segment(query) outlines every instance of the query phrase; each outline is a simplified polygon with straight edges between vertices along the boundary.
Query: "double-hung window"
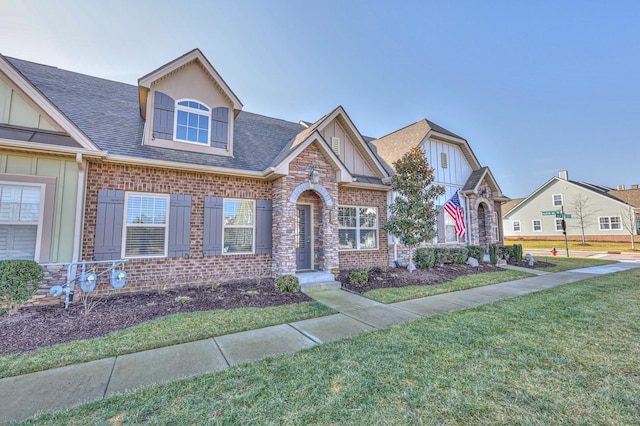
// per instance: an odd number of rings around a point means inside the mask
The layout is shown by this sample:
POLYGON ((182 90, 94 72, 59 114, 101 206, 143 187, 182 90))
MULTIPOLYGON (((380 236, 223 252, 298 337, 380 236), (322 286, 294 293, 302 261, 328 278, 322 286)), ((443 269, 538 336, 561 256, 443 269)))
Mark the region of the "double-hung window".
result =
POLYGON ((369 250, 378 248, 378 213, 377 208, 371 207, 339 207, 338 217, 339 229, 339 250, 369 250))
POLYGON ((188 142, 206 145, 210 144, 210 133, 211 111, 208 107, 198 102, 189 100, 184 100, 176 103, 175 114, 175 135, 174 140, 179 141, 188 142))
POLYGON ((533 232, 541 232, 542 230, 542 221, 538 219, 534 220, 533 219, 532 224, 533 232))
POLYGON ((563 219, 555 219, 555 231, 558 232, 563 231, 562 222, 563 224, 563 219))
POLYGON ((521 222, 518 220, 514 220, 512 223, 512 228, 513 232, 521 232, 521 222))
POLYGON ((555 207, 559 207, 563 205, 563 195, 561 194, 554 194, 552 195, 553 205, 555 207))
POLYGON ((125 217, 123 253, 124 257, 163 257, 167 256, 168 213, 169 195, 164 195, 131 193, 127 193, 125 201, 125 217))
POLYGON ((613 216, 609 217, 598 217, 599 225, 599 230, 603 231, 604 230, 622 230, 622 225, 621 218, 618 216, 613 216))
POLYGON ((42 223, 42 210, 44 194, 44 185, 25 185, 9 183, 0 183, 0 260, 14 259, 35 260, 39 251, 39 246, 42 223))
POLYGON ((249 254, 254 252, 255 220, 255 200, 225 199, 223 207, 223 253, 230 254, 249 254))

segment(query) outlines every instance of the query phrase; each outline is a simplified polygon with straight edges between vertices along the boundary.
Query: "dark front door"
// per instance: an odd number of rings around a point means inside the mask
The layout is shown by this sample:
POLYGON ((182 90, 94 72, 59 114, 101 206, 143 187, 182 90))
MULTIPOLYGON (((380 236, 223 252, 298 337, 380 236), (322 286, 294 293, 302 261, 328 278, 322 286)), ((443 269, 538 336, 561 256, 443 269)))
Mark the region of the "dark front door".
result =
POLYGON ((296 230, 295 243, 296 241, 296 250, 297 270, 306 270, 311 269, 311 222, 310 205, 297 205, 296 230))

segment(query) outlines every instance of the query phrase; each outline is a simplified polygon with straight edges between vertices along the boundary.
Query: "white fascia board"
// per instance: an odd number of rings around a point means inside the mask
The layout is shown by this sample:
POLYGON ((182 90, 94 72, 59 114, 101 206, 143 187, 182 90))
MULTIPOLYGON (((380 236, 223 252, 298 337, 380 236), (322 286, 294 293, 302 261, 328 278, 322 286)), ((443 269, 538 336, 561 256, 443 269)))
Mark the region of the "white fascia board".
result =
POLYGON ((355 125, 342 106, 338 106, 333 112, 326 117, 323 123, 319 124, 316 130, 324 129, 328 123, 340 116, 341 116, 350 128, 351 132, 356 136, 356 138, 365 151, 372 160, 380 172, 382 177, 388 177, 389 174, 363 138, 355 125))

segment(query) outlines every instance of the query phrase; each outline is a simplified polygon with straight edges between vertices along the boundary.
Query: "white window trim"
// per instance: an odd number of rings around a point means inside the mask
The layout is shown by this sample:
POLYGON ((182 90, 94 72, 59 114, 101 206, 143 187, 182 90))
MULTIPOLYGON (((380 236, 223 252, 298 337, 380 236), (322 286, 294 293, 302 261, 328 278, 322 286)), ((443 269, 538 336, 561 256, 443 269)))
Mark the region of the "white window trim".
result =
POLYGON ((339 248, 339 251, 347 252, 350 251, 372 251, 379 250, 380 229, 379 224, 379 208, 372 206, 367 206, 343 205, 339 205, 338 208, 356 208, 356 227, 352 227, 340 226, 338 221, 338 233, 341 229, 356 230, 356 248, 352 249, 343 249, 339 248), (360 215, 359 208, 371 208, 375 210, 376 214, 376 227, 364 227, 364 228, 360 226, 360 215), (360 229, 367 230, 376 230, 376 248, 360 248, 360 229))
POLYGON ((231 198, 223 198, 222 215, 222 234, 221 236, 222 240, 221 244, 222 250, 222 254, 231 256, 246 255, 250 255, 255 254, 256 246, 256 200, 251 199, 231 198), (224 220, 225 202, 230 201, 252 202, 252 225, 225 225, 224 220), (245 252, 226 252, 224 244, 225 229, 245 229, 252 228, 252 250, 245 252))
POLYGON ((532 231, 535 232, 542 232, 542 220, 538 219, 534 219, 533 221, 532 219, 532 231), (536 222, 540 223, 539 224, 539 230, 536 230, 535 227, 536 222))
POLYGON ((514 220, 512 223, 512 231, 514 232, 518 232, 518 233, 522 232, 521 220, 514 220), (518 228, 516 231, 516 223, 518 228))
POLYGON ((173 141, 177 142, 190 144, 198 146, 204 146, 211 147, 211 131, 212 121, 211 116, 212 112, 212 108, 208 105, 196 99, 186 98, 175 100, 174 111, 173 141), (178 111, 182 111, 194 113, 197 112, 198 114, 207 116, 208 123, 207 138, 207 143, 202 143, 190 141, 188 140, 178 139, 177 135, 178 119, 178 111), (180 102, 186 102, 195 102, 208 108, 207 112, 201 110, 186 106, 179 105, 180 102))
POLYGON ((563 231, 562 226, 562 219, 555 218, 554 223, 556 233, 557 232, 561 232, 563 231))
POLYGON ((552 205, 555 207, 559 207, 563 206, 563 194, 553 194, 552 197, 552 205), (555 197, 558 196, 560 197, 560 204, 556 204, 555 197))
POLYGON ((170 196, 167 194, 150 193, 138 192, 125 192, 125 198, 123 216, 123 224, 121 253, 122 259, 140 259, 163 258, 168 257, 169 222, 170 206, 170 196), (127 214, 129 199, 129 195, 139 195, 146 196, 163 197, 167 199, 167 207, 165 223, 164 225, 152 224, 145 224, 144 227, 165 227, 164 250, 164 254, 155 256, 126 256, 126 241, 127 229, 129 226, 127 223, 127 214))
POLYGON ((46 183, 37 183, 14 181, 0 181, 0 185, 25 186, 40 187, 40 196, 38 218, 38 222, 26 222, 4 221, 0 221, 0 225, 37 225, 36 241, 34 259, 36 262, 40 262, 40 256, 42 244, 42 238, 44 219, 45 196, 46 190, 46 183))
POLYGON ((623 230, 622 221, 622 220, 621 216, 599 216, 598 219, 598 227, 599 231, 619 231, 623 230), (612 224, 611 219, 613 218, 617 218, 618 220, 619 227, 617 228, 612 228, 612 224), (609 226, 609 228, 603 228, 602 226, 601 219, 607 219, 607 222, 609 226))

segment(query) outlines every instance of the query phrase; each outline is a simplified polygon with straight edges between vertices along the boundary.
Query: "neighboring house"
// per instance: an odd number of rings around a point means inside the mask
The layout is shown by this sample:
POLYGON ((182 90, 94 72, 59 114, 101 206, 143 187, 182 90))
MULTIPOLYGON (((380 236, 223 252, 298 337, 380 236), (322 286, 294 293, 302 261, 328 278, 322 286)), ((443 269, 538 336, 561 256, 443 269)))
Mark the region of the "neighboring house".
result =
POLYGON ((89 137, 55 104, 13 65, 11 61, 0 55, 0 259, 34 259, 43 266, 46 279, 53 282, 63 282, 66 276, 66 265, 81 257, 82 218, 88 162, 97 160, 104 155, 89 137))
POLYGON ((621 190, 617 191, 605 186, 570 180, 567 171, 561 171, 558 177, 552 178, 504 214, 505 237, 510 240, 526 239, 531 240, 564 240, 562 225, 562 217, 557 217, 551 212, 562 211, 567 215, 565 220, 567 239, 577 241, 582 239, 583 229, 586 241, 630 241, 631 235, 624 225, 629 216, 635 224, 635 237, 638 242, 638 221, 640 217, 640 191, 636 187, 630 190, 621 190))
POLYGON ((18 91, 20 84, 29 88, 25 101, 47 119, 49 109, 55 112, 45 132, 65 140, 45 149, 31 136, 2 158, 3 179, 14 185, 23 181, 14 176, 40 174, 58 179, 58 204, 52 210, 57 223, 46 260, 41 254, 37 261, 106 260, 126 258, 127 291, 251 276, 292 274, 303 271, 331 272, 337 269, 360 268, 388 265, 387 234, 379 229, 385 221, 389 173, 341 106, 313 123, 294 123, 243 111, 243 104, 200 51, 196 49, 140 78, 137 87, 11 58, 0 58, 4 67, 11 69, 6 84, 18 91), (84 202, 83 215, 75 209, 84 202), (46 167, 39 168, 40 155, 46 167), (81 253, 77 240, 82 234, 81 253), (48 148, 51 155, 39 154, 48 148))
MULTIPOLYGON (((502 239, 502 223, 501 204, 509 199, 504 195, 488 167, 481 165, 465 139, 427 120, 423 119, 402 129, 373 141, 379 155, 390 166, 412 148, 420 147, 424 150, 430 166, 434 169, 434 184, 444 185, 446 192, 436 202, 439 211, 438 224, 445 224, 437 227, 438 235, 432 243, 449 246, 480 245, 487 247, 493 243, 500 243, 502 239), (443 205, 458 191, 462 208, 465 214, 465 221, 468 235, 463 239, 455 234, 455 220, 443 210, 443 205)), ((398 246, 396 241, 390 241, 390 256, 398 256, 398 246)), ((389 194, 390 203, 394 194, 389 194)))

